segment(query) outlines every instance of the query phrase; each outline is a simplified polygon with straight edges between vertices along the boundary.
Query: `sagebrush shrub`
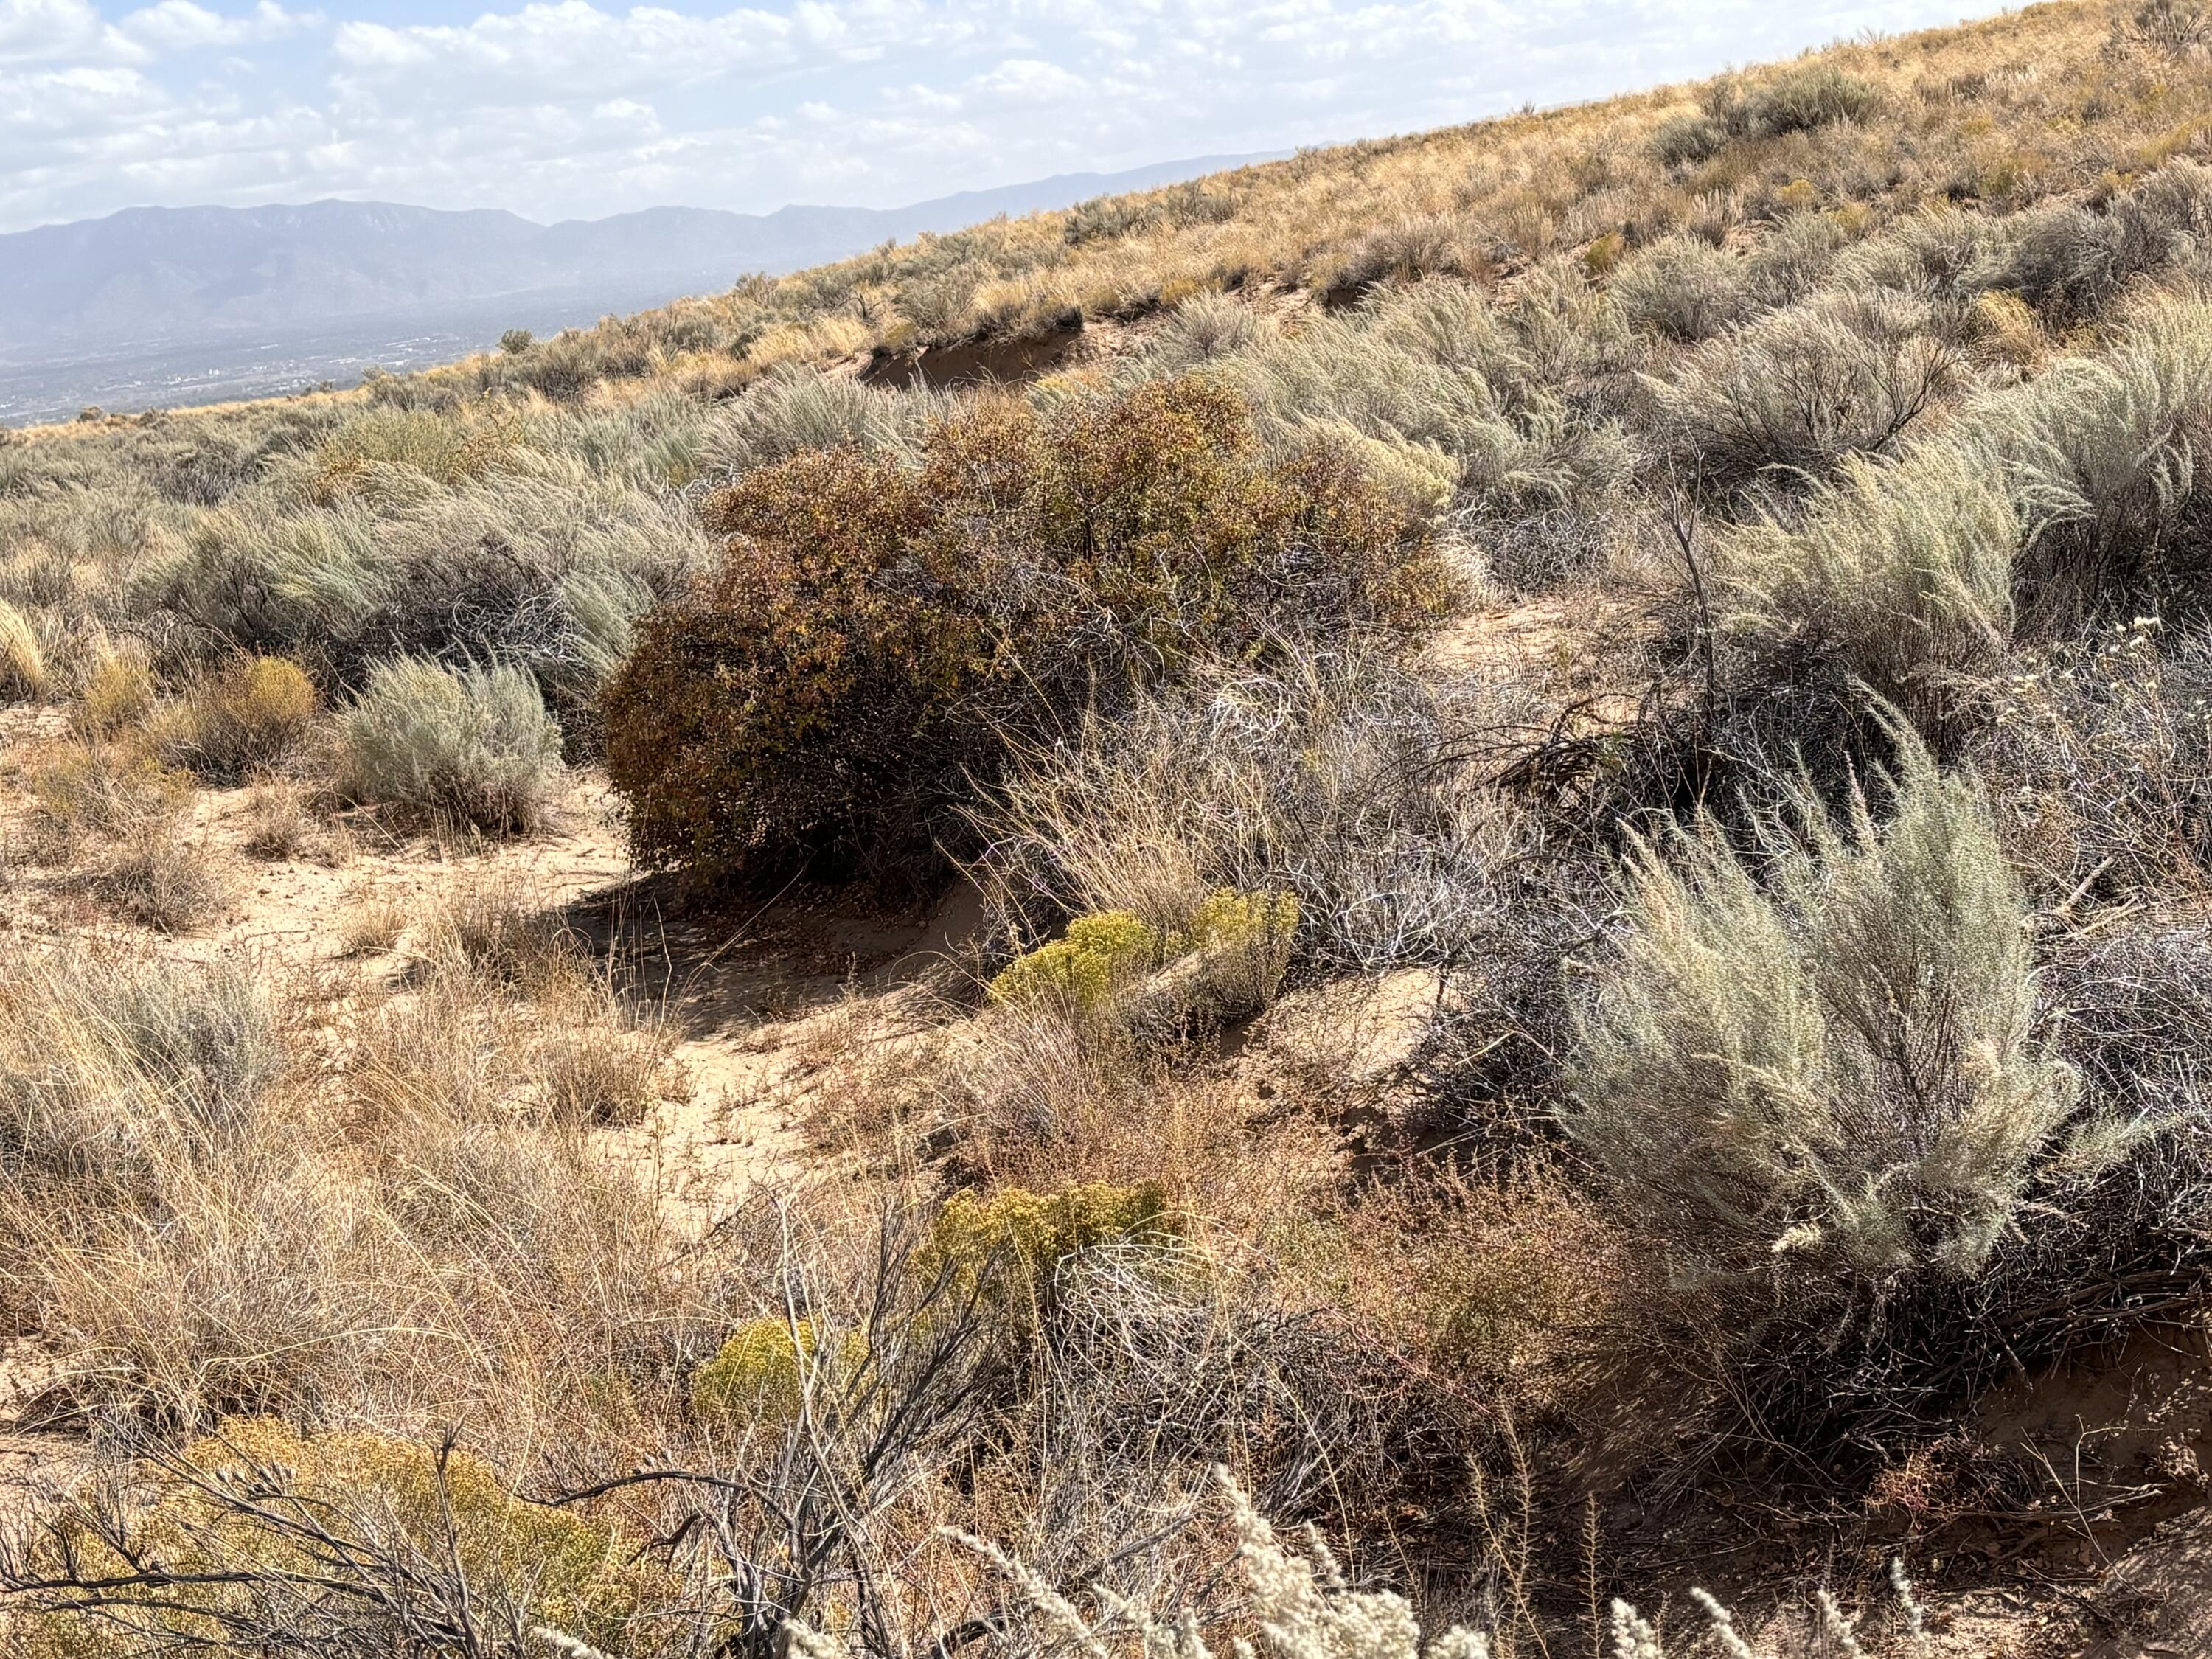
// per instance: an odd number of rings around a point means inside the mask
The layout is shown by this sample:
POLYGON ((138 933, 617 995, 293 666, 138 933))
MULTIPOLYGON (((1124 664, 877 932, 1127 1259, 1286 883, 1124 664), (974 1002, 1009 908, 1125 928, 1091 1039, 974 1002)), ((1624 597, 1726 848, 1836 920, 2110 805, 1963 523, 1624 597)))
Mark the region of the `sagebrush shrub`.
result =
POLYGON ((1716 569, 1736 607, 1732 625, 1774 645, 1829 656, 1927 726, 1939 725, 1956 702, 1958 678, 1984 672, 1998 663, 2011 634, 2013 563, 2027 532, 2001 466, 1976 446, 1936 441, 1892 464, 1847 456, 1832 483, 1814 486, 1799 520, 1762 520, 1722 539, 1716 569))
POLYGON ((1765 477, 1788 484, 1826 476, 1846 453, 1887 453, 1960 378, 1956 357, 1932 334, 1926 306, 1899 297, 1834 294, 1764 315, 1723 339, 1707 343, 1654 388, 1664 421, 1671 429, 1679 466, 1726 490, 1765 477))
POLYGON ((2161 301, 2137 313, 2117 349, 2107 356, 2061 358, 2033 380, 1969 410, 1967 422, 2005 465, 2025 522, 2031 529, 2014 582, 2021 613, 2040 632, 2054 631, 2096 613, 2202 610, 2212 599, 2212 492, 2199 483, 2200 455, 2212 425, 2212 305, 2197 298, 2161 301))
POLYGON ((1850 239, 1850 233, 1835 214, 1814 210, 1791 211, 1757 244, 1745 261, 1746 285, 1760 305, 1771 307, 1790 306, 1809 298, 1819 289, 1850 239))
POLYGON ((1944 774, 1899 725, 1899 765, 1882 823, 1863 795, 1838 820, 1802 786, 1790 799, 1790 825, 1770 822, 1765 877, 1711 827, 1636 848, 1625 877, 1630 927, 1620 959, 1576 1027, 1567 1127, 1619 1187, 1626 1207, 1691 1276, 1876 1285, 1901 1274, 1977 1275, 2005 1236, 2075 1178, 2109 1163, 2124 1142, 2118 1124, 2081 1105, 2077 1079, 2034 1039, 2036 996, 2023 898, 1974 781, 1944 774))
POLYGON ((1261 454, 1240 403, 1224 388, 1182 380, 1072 398, 1042 410, 1011 398, 983 398, 930 430, 918 471, 851 448, 811 453, 755 472, 716 501, 711 516, 728 538, 719 569, 640 623, 638 644, 605 696, 609 775, 629 803, 632 845, 641 860, 751 878, 799 870, 906 880, 933 867, 942 811, 996 769, 1007 740, 1185 669, 1201 651, 1255 649, 1275 629, 1407 628, 1440 603, 1431 566, 1398 513, 1337 449, 1315 443, 1281 460, 1261 454))
POLYGON ((1764 138, 1811 130, 1837 122, 1863 120, 1881 103, 1881 92, 1871 83, 1830 64, 1819 64, 1777 74, 1759 83, 1729 114, 1729 125, 1738 131, 1764 138))
POLYGON ((1978 276, 1983 285, 2017 290, 2031 303, 2067 322, 2096 316, 2134 279, 2189 258, 2212 228, 2212 168, 2185 158, 2170 162, 2132 189, 2108 201, 2102 211, 2075 203, 2057 203, 2022 214, 2008 246, 1984 264, 1978 276))
POLYGON ((522 833, 536 827, 562 769, 560 734, 530 676, 502 663, 454 669, 424 659, 402 657, 376 664, 358 696, 339 714, 335 784, 342 794, 362 804, 386 806, 494 833, 522 833))
POLYGON ((702 465, 707 476, 726 479, 807 451, 851 444, 870 452, 911 456, 928 423, 951 412, 951 396, 924 387, 897 390, 873 387, 858 380, 830 376, 796 365, 783 365, 757 382, 709 423, 701 440, 702 465))
POLYGON ((1254 308, 1232 296, 1208 289, 1182 301, 1164 317, 1145 347, 1146 365, 1169 374, 1182 374, 1215 360, 1231 357, 1249 350, 1272 331, 1254 308))
POLYGON ((1436 280, 1381 294, 1354 316, 1316 319, 1292 335, 1266 340, 1221 365, 1220 374, 1245 394, 1268 445, 1286 454, 1319 437, 1356 452, 1367 472, 1413 517, 1429 516, 1449 505, 1501 554, 1520 525, 1557 517, 1570 526, 1549 559, 1498 557, 1517 577, 1547 580, 1576 562, 1575 532, 1600 525, 1616 507, 1631 473, 1631 451, 1616 423, 1570 404, 1544 380, 1524 343, 1518 315, 1502 319, 1474 284, 1436 280))
MULTIPOLYGON (((356 688, 377 659, 409 654, 454 663, 496 657, 526 666, 558 709, 584 718, 611 666, 629 647, 634 617, 681 582, 705 549, 704 538, 689 512, 663 491, 595 475, 585 456, 516 450, 496 480, 452 489, 408 470, 414 484, 369 503, 356 498, 291 510, 264 492, 249 492, 192 520, 175 547, 133 574, 130 591, 135 609, 181 619, 200 656, 240 652, 292 657, 313 665, 326 682, 356 688)), ((589 432, 573 432, 579 448, 591 448, 589 432)))
POLYGON ((1729 135, 1724 125, 1703 113, 1675 116, 1659 125, 1646 143, 1654 159, 1667 168, 1685 167, 1710 160, 1728 143, 1729 135))
POLYGON ((1697 342, 1716 334, 1741 319, 1749 305, 1743 262, 1729 253, 1688 237, 1677 235, 1658 242, 1623 261, 1611 277, 1611 293, 1631 325, 1678 342, 1697 342))

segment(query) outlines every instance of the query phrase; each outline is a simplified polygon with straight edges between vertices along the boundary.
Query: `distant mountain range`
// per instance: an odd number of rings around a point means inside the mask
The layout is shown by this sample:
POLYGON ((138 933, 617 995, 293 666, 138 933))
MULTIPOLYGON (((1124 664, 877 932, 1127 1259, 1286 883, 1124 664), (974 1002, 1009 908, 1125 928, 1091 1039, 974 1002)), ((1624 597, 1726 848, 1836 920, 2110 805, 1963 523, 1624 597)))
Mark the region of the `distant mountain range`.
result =
POLYGON ((370 362, 400 368, 491 343, 507 325, 549 330, 726 287, 747 271, 783 272, 846 257, 884 242, 1190 179, 1267 156, 1192 158, 1112 174, 1074 173, 885 210, 792 206, 763 216, 672 207, 544 226, 501 210, 448 211, 387 204, 326 201, 299 206, 126 210, 104 218, 0 235, 0 419, 43 418, 94 400, 118 408, 253 394, 318 378, 348 378, 370 362))

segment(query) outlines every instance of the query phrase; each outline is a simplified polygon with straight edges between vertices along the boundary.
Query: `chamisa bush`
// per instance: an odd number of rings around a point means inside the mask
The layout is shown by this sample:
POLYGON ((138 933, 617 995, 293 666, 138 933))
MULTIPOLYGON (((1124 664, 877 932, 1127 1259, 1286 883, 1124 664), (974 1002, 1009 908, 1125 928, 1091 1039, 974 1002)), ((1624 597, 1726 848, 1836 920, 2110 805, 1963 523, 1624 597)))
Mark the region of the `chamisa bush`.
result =
POLYGON ((394 658, 374 665, 362 690, 339 717, 336 783, 341 794, 353 800, 494 833, 526 832, 537 825, 562 768, 560 733, 530 675, 508 665, 495 664, 456 669, 419 658, 394 658))
POLYGON ((1010 397, 981 397, 928 430, 916 466, 849 447, 804 453, 750 474, 711 503, 711 521, 727 537, 719 565, 684 596, 647 616, 605 698, 608 773, 628 803, 636 856, 744 880, 806 873, 909 883, 933 872, 945 812, 994 774, 1011 741, 1054 731, 1088 708, 1115 706, 1139 686, 1179 677, 1202 653, 1261 651, 1279 629, 1329 635, 1416 625, 1442 603, 1436 569, 1405 516, 1339 447, 1318 436, 1284 455, 1263 453, 1241 400, 1220 386, 1184 379, 1069 395, 1039 406, 1010 397))
POLYGON ((619 1650, 643 1600, 668 1592, 667 1577, 638 1563, 627 1540, 606 1522, 516 1498, 494 1468, 471 1452, 362 1431, 306 1434, 273 1419, 236 1419, 179 1451, 155 1449, 148 1479, 129 1503, 76 1499, 47 1518, 18 1565, 26 1576, 75 1564, 105 1575, 103 1588, 50 1598, 21 1631, 33 1659, 69 1659, 122 1652, 210 1651, 599 1653, 599 1643, 619 1650))

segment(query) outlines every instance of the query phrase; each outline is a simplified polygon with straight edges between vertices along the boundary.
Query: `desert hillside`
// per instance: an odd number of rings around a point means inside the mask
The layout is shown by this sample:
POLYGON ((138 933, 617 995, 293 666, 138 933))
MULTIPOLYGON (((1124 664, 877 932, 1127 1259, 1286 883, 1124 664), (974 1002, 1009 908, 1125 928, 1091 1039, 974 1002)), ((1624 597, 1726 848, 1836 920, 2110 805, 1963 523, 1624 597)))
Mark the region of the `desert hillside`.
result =
POLYGON ((2154 1655, 2212 1652, 2212 11, 2084 0, 1576 107, 1340 149, 917 241, 343 393, 40 428, 0 446, 0 1621, 15 1652, 585 1658, 1267 1652, 1276 1659, 2154 1655))

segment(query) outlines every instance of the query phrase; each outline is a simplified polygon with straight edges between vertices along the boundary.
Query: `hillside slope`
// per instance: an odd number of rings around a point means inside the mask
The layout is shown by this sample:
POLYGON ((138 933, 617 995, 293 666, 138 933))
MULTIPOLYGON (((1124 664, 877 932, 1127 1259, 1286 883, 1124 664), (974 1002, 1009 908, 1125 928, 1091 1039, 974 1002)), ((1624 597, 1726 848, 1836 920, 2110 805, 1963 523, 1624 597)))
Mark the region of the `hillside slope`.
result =
MULTIPOLYGON (((726 390, 787 358, 823 363, 856 349, 904 354, 981 337, 1018 341, 1061 331, 1073 316, 1106 322, 1140 316, 1199 292, 1285 288, 1338 300, 1374 281, 1455 274, 1506 285, 1555 261, 1592 256, 1596 266, 1679 231, 1716 243, 1808 210, 1874 215, 1850 228, 1856 237, 1937 203, 2002 216, 2054 197, 2112 188, 2168 158, 2203 149, 2205 92, 2189 58, 2172 74, 2142 75, 2144 61, 2166 61, 2157 26, 2120 21, 2103 0, 2060 0, 1954 29, 1839 46, 1800 61, 1857 78, 1877 94, 1841 122, 1778 108, 1751 129, 1717 132, 1705 109, 1708 89, 1685 87, 1312 152, 1159 191, 1092 200, 1066 211, 988 226, 639 314, 579 345, 580 361, 657 362, 726 390)), ((2172 12, 2187 52, 2187 7, 2172 12)))
POLYGON ((2199 12, 2067 3, 1553 113, 1324 152, 902 246, 340 394, 43 428, 0 449, 0 823, 12 926, 0 936, 0 1303, 18 1337, 8 1458, 38 1460, 27 1546, 0 1555, 0 1632, 59 1656, 126 1632, 246 1656, 315 1632, 332 1651, 852 1656, 969 1651, 1411 1655, 1416 1617, 1450 1655, 2166 1656, 2197 1639, 2212 1411, 2212 54, 2199 12), (1219 1482, 1218 1467, 1321 1557, 1304 1570, 1219 1482))

